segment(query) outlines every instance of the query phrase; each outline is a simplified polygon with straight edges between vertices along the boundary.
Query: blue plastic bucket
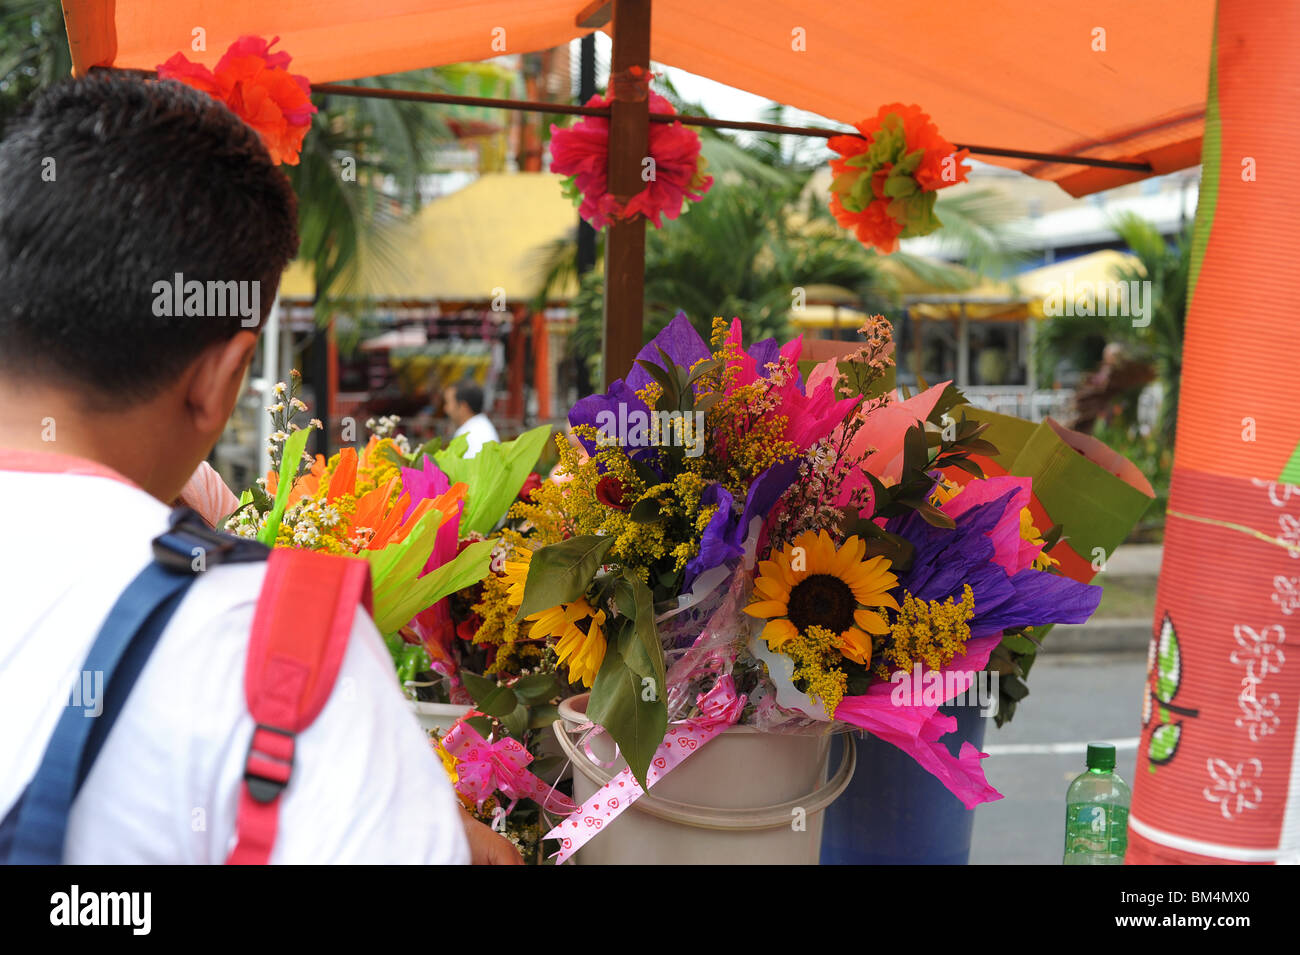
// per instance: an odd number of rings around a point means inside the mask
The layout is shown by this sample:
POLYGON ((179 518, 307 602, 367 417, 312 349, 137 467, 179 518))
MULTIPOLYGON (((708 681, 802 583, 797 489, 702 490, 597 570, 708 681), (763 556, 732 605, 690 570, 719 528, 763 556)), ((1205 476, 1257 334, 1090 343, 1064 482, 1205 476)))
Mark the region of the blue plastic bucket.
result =
MULTIPOLYGON (((936 864, 965 865, 969 862, 974 814, 911 757, 896 747, 871 736, 836 736, 832 744, 831 765, 839 759, 839 745, 857 746, 857 771, 845 792, 826 809, 820 857, 821 864, 936 864)), ((982 749, 987 719, 980 716, 979 706, 941 707, 943 714, 957 717, 957 729, 940 740, 956 756, 965 740, 982 749)))

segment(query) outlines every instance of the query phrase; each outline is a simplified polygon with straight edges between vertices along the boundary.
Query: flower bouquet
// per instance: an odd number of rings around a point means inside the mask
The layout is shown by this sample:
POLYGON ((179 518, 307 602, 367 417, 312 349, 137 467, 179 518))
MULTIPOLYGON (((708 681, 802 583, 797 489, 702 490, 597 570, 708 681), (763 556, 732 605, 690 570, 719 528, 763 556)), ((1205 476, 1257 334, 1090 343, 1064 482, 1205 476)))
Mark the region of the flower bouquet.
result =
MULTIPOLYGON (((485 623, 503 630, 503 641, 544 645, 571 682, 590 689, 585 718, 611 737, 628 766, 618 781, 632 797, 615 801, 620 810, 729 725, 788 735, 862 729, 903 749, 970 807, 1001 796, 985 780, 978 752, 968 743, 956 758, 938 741, 956 722, 937 708, 972 687, 998 643, 1043 623, 1085 621, 1097 606, 1101 591, 1047 570, 1050 539, 1026 519, 1030 479, 984 476, 972 456, 992 453, 981 426, 958 411, 962 396, 946 382, 905 399, 876 393, 893 358, 889 325, 877 316, 862 328, 866 340, 854 354, 800 371, 801 340, 743 345, 741 323, 716 319, 707 345, 681 313, 641 353, 627 378, 578 403, 568 416, 579 444, 560 443, 562 476, 511 511, 526 527, 502 534, 513 550, 499 575, 485 580, 485 623), (944 473, 967 477, 960 486, 944 473)), ((562 828, 566 856, 617 813, 593 813, 601 792, 562 828)))
POLYGON ((306 428, 295 420, 308 409, 298 396, 300 377, 295 370, 289 383, 276 384, 270 412, 275 427, 268 448, 272 466, 265 477, 241 496, 238 509, 226 521, 226 529, 272 546, 297 547, 368 560, 372 573, 374 619, 389 648, 403 685, 418 681, 417 677, 454 677, 447 599, 477 585, 488 573, 494 542, 484 538, 524 484, 550 430, 546 427, 534 429, 512 442, 486 444, 476 457, 466 460, 463 436, 441 450, 435 441, 413 450, 408 439, 398 431, 399 418, 387 417, 367 421, 372 436, 360 450, 347 446, 329 459, 304 453, 308 434, 321 424, 313 418, 306 428))

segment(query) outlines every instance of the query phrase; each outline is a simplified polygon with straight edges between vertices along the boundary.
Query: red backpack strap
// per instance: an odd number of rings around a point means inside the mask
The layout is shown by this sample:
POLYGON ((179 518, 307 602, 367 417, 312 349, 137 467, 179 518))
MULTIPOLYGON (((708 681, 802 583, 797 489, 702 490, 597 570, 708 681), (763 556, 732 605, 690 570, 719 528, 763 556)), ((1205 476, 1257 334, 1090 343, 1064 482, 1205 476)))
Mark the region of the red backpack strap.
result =
POLYGON ((370 571, 368 562, 308 551, 275 548, 271 552, 253 623, 245 672, 245 696, 255 727, 247 754, 237 816, 237 842, 226 864, 267 864, 275 841, 281 800, 293 770, 296 736, 312 724, 328 700, 343 660, 358 603, 371 610, 370 571))

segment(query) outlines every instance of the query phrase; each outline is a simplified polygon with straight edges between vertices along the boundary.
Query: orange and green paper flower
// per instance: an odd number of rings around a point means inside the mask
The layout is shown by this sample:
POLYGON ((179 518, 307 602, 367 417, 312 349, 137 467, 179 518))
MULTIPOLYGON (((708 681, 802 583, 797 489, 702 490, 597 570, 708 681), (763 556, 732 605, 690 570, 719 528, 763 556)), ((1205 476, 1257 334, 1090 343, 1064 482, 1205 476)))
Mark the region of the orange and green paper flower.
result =
POLYGON ((841 157, 829 160, 834 175, 830 208, 840 225, 853 229, 859 241, 886 254, 897 251, 899 239, 929 234, 941 225, 934 212, 936 190, 966 181, 968 150, 958 150, 940 134, 935 124, 918 106, 896 103, 882 106, 875 117, 854 124, 861 135, 832 137, 827 145, 841 157))

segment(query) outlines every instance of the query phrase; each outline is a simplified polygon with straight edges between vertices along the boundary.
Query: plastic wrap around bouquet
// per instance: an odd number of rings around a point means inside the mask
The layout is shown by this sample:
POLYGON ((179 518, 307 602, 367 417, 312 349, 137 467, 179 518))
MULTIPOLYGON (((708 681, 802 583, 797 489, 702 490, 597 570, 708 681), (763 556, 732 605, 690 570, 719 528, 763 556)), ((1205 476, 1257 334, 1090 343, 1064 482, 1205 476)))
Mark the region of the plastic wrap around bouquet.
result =
POLYGON ((628 768, 553 832, 565 858, 644 791, 731 726, 773 733, 825 734, 844 729, 865 730, 909 754, 969 807, 1001 797, 985 780, 979 752, 969 744, 955 757, 939 741, 955 724, 938 707, 969 691, 1001 640, 1049 623, 1085 621, 1097 606, 1101 590, 1051 571, 1046 541, 1030 519, 1031 480, 1010 475, 986 477, 975 459, 996 453, 981 425, 961 412, 962 396, 946 382, 905 399, 876 392, 893 361, 890 328, 882 317, 868 320, 860 349, 800 374, 801 342, 760 341, 744 349, 740 322, 716 319, 707 344, 681 313, 642 351, 627 378, 576 404, 569 416, 575 441, 560 444, 562 478, 543 487, 521 510, 530 531, 506 537, 512 547, 500 592, 532 639, 545 639, 571 680, 590 688, 585 717, 616 744, 628 768))

